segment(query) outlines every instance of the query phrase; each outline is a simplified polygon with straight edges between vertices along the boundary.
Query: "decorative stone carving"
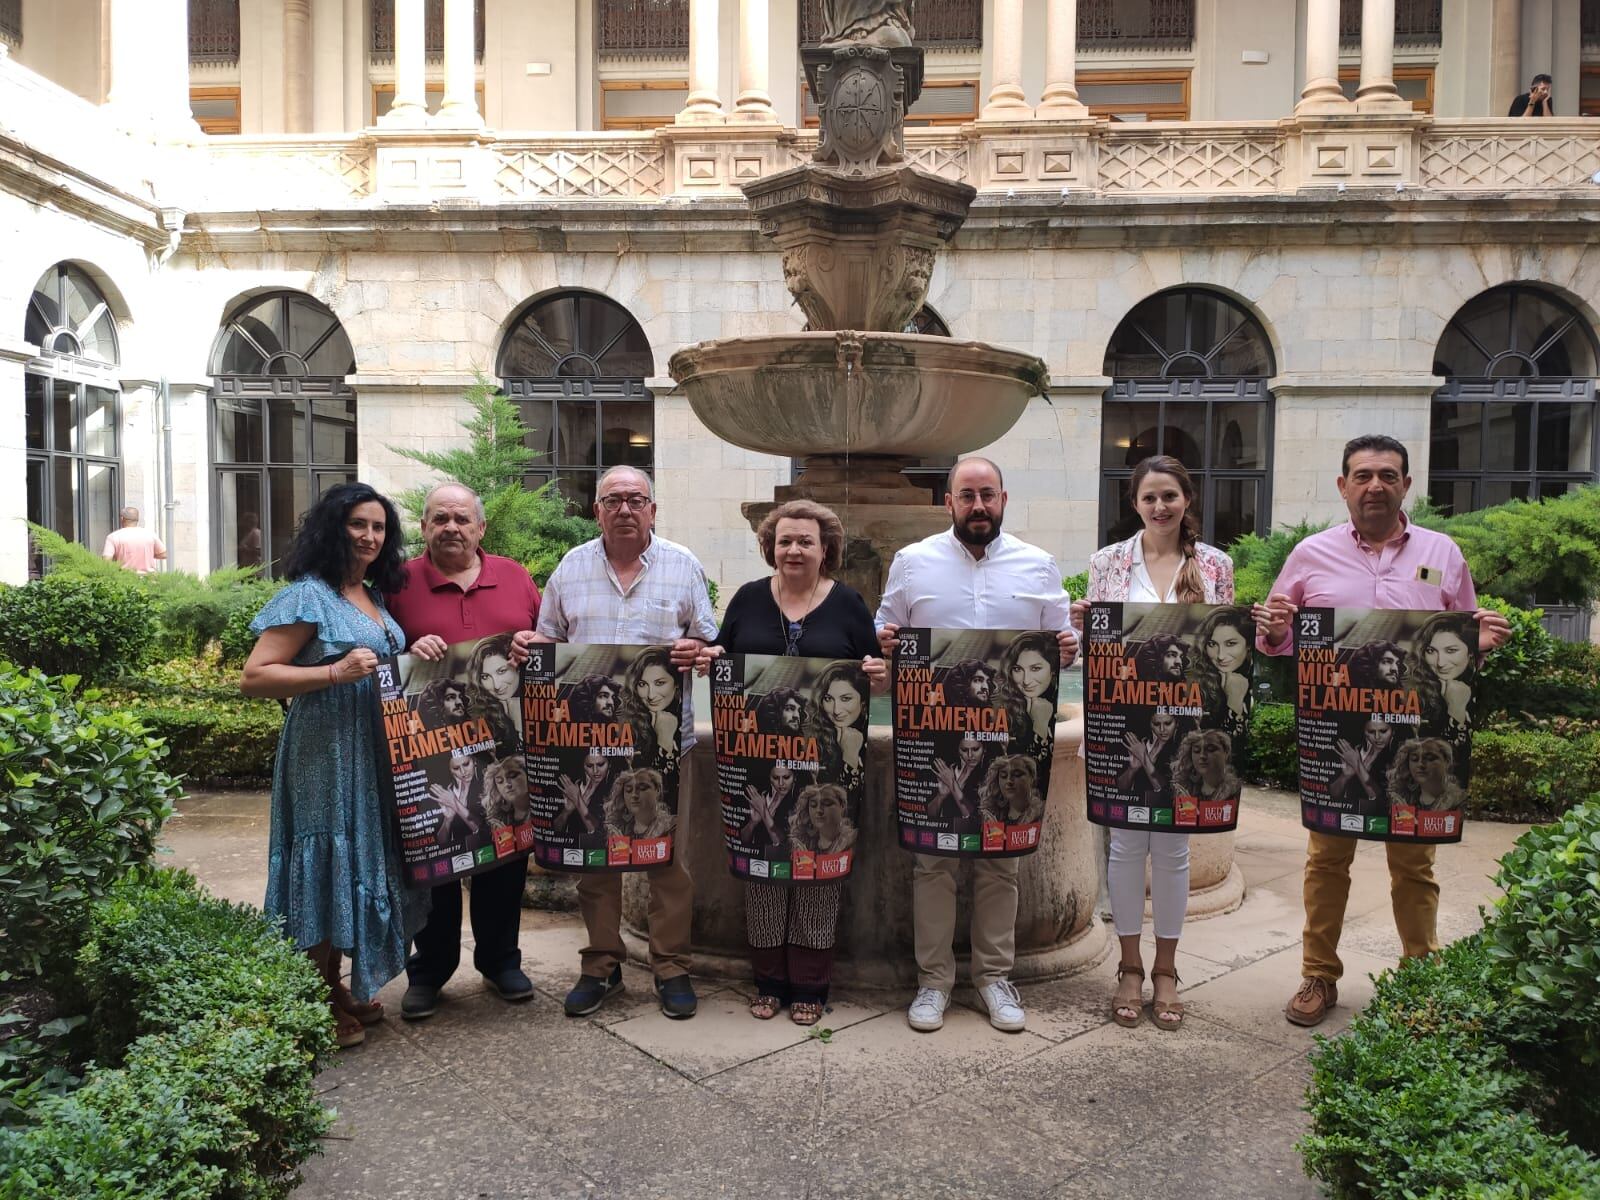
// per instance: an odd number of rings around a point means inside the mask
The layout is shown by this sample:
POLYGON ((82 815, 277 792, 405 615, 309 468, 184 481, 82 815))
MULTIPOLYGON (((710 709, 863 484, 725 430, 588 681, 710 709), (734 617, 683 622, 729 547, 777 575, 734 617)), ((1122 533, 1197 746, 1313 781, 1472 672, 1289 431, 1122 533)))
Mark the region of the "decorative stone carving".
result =
POLYGON ((863 174, 904 160, 903 130, 905 112, 920 94, 924 52, 914 47, 885 48, 865 42, 849 42, 801 52, 811 92, 818 104, 821 133, 815 159, 851 174, 863 174))
POLYGON ((826 47, 852 43, 887 48, 909 47, 913 43, 914 33, 906 0, 824 0, 822 44, 826 47))

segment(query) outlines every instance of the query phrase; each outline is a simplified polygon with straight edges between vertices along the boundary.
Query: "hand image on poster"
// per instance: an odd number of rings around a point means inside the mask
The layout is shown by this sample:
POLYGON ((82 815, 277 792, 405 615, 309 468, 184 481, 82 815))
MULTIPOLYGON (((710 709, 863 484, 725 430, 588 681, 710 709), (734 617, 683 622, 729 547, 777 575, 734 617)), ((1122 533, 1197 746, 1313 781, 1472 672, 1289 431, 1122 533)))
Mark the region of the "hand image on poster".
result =
POLYGON ((672 667, 668 646, 534 645, 523 675, 522 714, 535 861, 553 869, 573 871, 630 871, 665 865, 672 860, 677 818, 682 674, 672 667))
POLYGON ((710 671, 719 787, 731 870, 737 877, 796 883, 839 880, 849 874, 854 860, 858 818, 865 784, 865 753, 870 692, 867 677, 858 661, 736 654, 717 658, 710 671))
POLYGON ((1085 653, 1085 751, 1088 812, 1091 822, 1117 828, 1162 828, 1196 832, 1225 832, 1236 828, 1242 785, 1238 772, 1250 713, 1254 657, 1254 628, 1248 607, 1225 605, 1096 602, 1090 605, 1085 653))
POLYGON ((1012 856, 1032 852, 1039 845, 1049 784, 1059 681, 1059 652, 1054 633, 1040 631, 938 630, 901 628, 893 668, 893 715, 897 812, 902 846, 918 852, 951 856, 1012 856))
POLYGON ((377 764, 381 790, 399 825, 403 877, 413 886, 430 887, 489 867, 534 846, 526 773, 519 738, 521 720, 511 721, 503 699, 505 670, 509 667, 514 686, 520 674, 510 664, 510 635, 499 635, 478 641, 453 644, 436 663, 405 654, 379 663, 377 697, 382 731, 377 764))
POLYGON ((1297 728, 1303 825, 1319 831, 1373 840, 1451 842, 1460 840, 1470 775, 1471 705, 1477 674, 1478 630, 1471 613, 1307 608, 1296 615, 1297 728))

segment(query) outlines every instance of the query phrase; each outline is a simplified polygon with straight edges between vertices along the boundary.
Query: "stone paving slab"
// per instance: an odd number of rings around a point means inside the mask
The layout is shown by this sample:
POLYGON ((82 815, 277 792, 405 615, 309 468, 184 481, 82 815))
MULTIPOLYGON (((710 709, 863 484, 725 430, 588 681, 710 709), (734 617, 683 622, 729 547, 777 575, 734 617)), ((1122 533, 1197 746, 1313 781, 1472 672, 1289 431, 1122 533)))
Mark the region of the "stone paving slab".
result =
MULTIPOLYGON (((960 987, 940 1033, 917 1034, 903 1020, 910 993, 839 989, 815 1036, 782 1017, 762 1023, 748 1017, 749 982, 697 981, 702 1011, 688 1023, 661 1016, 646 967, 624 965, 625 991, 588 1019, 567 1019, 560 1008, 586 937, 576 915, 524 912, 520 947, 537 995, 524 1005, 501 1002, 471 968, 470 933, 438 1014, 423 1023, 398 1020, 403 978, 380 993, 391 1014, 317 1079, 324 1101, 339 1111, 336 1127, 297 1195, 311 1200, 410 1197, 953 1197, 1316 1197, 1292 1147, 1303 1132, 1310 1032, 1288 1025, 1281 1009, 1299 981, 1304 841, 1293 796, 1253 792, 1235 844, 1248 895, 1236 911, 1186 925, 1177 961, 1189 1014, 1181 1031, 1117 1027, 1109 1018, 1114 953, 1076 976, 1021 988, 1030 1027, 1018 1035, 992 1030, 969 987, 960 987)), ((265 884, 266 798, 255 794, 203 794, 185 800, 164 834, 172 863, 190 868, 217 894, 258 904, 265 884)), ((1382 846, 1359 847, 1341 952, 1346 964, 1339 1005, 1318 1032, 1334 1035, 1372 995, 1370 976, 1391 966, 1397 953, 1382 846)), ((1439 849, 1440 933, 1447 941, 1478 927, 1478 906, 1491 900, 1493 865, 1523 827, 1469 824, 1464 844, 1439 849)))

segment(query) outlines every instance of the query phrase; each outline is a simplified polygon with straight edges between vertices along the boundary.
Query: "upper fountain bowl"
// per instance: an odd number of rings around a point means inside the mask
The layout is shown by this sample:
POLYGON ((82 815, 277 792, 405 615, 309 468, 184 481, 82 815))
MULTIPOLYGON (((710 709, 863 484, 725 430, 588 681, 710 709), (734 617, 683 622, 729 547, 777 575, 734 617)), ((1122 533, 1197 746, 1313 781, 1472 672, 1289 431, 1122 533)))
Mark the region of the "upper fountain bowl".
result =
POLYGON ((1047 369, 1038 357, 985 344, 936 336, 840 331, 756 336, 706 342, 684 348, 672 356, 668 371, 683 389, 697 417, 718 437, 749 450, 791 457, 819 455, 956 455, 993 443, 1016 423, 1030 398, 1045 391, 1047 369))

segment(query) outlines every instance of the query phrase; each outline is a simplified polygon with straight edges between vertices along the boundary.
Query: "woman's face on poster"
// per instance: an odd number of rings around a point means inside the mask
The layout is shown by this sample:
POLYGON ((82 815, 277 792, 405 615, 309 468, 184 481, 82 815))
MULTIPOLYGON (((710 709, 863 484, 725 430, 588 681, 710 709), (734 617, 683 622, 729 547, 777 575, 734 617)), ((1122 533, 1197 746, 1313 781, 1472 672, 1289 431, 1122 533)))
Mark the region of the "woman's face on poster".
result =
POLYGON ((794 773, 790 767, 780 763, 773 767, 770 777, 770 789, 773 796, 779 798, 786 797, 792 791, 794 782, 794 773))
POLYGON ((1039 698, 1047 691, 1053 678, 1052 665, 1037 650, 1027 649, 1019 655, 1010 672, 1011 683, 1030 700, 1039 698))
POLYGON ((1368 747, 1374 750, 1382 750, 1389 745, 1393 737, 1392 727, 1388 723, 1375 719, 1370 719, 1365 727, 1365 741, 1368 747))
POLYGON ((670 672, 661 666, 652 664, 641 675, 636 686, 637 699, 651 712, 661 712, 669 706, 676 693, 676 682, 670 672))
POLYGON ((1028 802, 1032 788, 1032 780, 1023 764, 1014 758, 1000 766, 997 775, 997 783, 1001 796, 1013 807, 1022 807, 1028 802))
POLYGON ((476 773, 476 760, 470 756, 464 756, 453 759, 451 763, 451 770, 452 776, 457 785, 464 785, 471 782, 476 773))
POLYGON ((521 793, 526 791, 526 777, 521 765, 514 760, 504 760, 497 775, 497 791, 502 799, 509 802, 515 802, 521 798, 521 793))
POLYGON ((1182 647, 1174 643, 1166 648, 1161 661, 1161 666, 1165 675, 1172 679, 1181 679, 1185 672, 1186 665, 1182 647))
POLYGON ((623 803, 637 825, 648 825, 655 820, 660 798, 660 790, 652 777, 642 772, 635 772, 623 782, 623 803))
POLYGON ((1466 671, 1470 663, 1471 653, 1466 643, 1453 631, 1441 629, 1435 632, 1424 651, 1424 659, 1427 666, 1442 681, 1458 680, 1466 671))
POLYGON ((1155 740, 1163 742, 1170 740, 1176 732, 1177 724, 1175 716, 1171 713, 1157 712, 1151 717, 1151 735, 1155 740))
POLYGON ((822 839, 830 841, 837 837, 841 831, 844 814, 844 807, 837 796, 830 791, 820 790, 811 797, 809 804, 810 820, 822 839))
POLYGON ((584 766, 585 778, 586 782, 596 781, 604 777, 607 772, 607 763, 605 757, 596 749, 592 749, 585 755, 584 766))
POLYGON ((1193 752, 1193 765, 1196 772, 1207 786, 1214 786, 1220 782, 1228 764, 1228 754, 1221 740, 1214 736, 1204 736, 1196 743, 1193 752))
POLYGON ((1422 790, 1435 794, 1442 792, 1445 788, 1450 762, 1449 757, 1437 743, 1430 739, 1419 744, 1412 754, 1410 765, 1413 777, 1422 790))
POLYGON ((962 768, 970 770, 976 768, 983 758, 983 751, 982 744, 974 738, 964 737, 960 743, 958 751, 959 761, 962 768))
POLYGON ((510 699, 516 695, 520 680, 520 672, 507 658, 497 654, 489 654, 484 658, 480 672, 479 685, 496 698, 505 701, 510 699))
POLYGON ((785 702, 781 710, 780 717, 783 728, 790 732, 799 732, 802 727, 804 715, 804 707, 802 699, 797 696, 791 696, 785 702))
POLYGON ((1206 647, 1207 656, 1213 665, 1224 674, 1239 671, 1248 657, 1249 645, 1242 632, 1231 625, 1221 624, 1213 631, 1206 647))
POLYGON ((854 724, 858 719, 862 711, 862 698, 860 692, 847 679, 835 679, 829 686, 823 700, 823 708, 826 716, 837 727, 846 727, 854 724))

